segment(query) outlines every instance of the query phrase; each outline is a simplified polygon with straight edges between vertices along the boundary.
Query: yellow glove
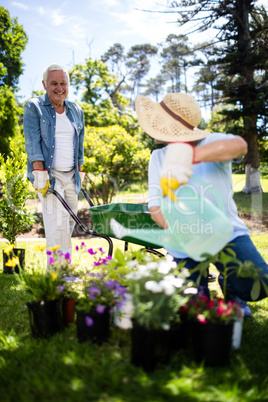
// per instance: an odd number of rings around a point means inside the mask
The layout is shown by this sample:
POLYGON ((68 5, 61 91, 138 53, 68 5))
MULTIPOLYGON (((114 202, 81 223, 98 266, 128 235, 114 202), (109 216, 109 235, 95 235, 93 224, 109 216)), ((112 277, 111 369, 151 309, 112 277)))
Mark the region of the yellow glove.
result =
POLYGON ((163 192, 163 196, 167 196, 171 198, 171 200, 176 201, 177 198, 174 192, 180 185, 188 183, 192 174, 192 166, 194 158, 194 150, 193 146, 187 143, 173 143, 168 145, 166 151, 163 164, 161 169, 160 176, 160 184, 163 192))
POLYGON ((45 196, 50 183, 49 182, 49 177, 47 171, 48 170, 40 170, 36 169, 32 171, 32 173, 34 176, 34 181, 32 184, 35 190, 41 193, 44 198, 45 196))

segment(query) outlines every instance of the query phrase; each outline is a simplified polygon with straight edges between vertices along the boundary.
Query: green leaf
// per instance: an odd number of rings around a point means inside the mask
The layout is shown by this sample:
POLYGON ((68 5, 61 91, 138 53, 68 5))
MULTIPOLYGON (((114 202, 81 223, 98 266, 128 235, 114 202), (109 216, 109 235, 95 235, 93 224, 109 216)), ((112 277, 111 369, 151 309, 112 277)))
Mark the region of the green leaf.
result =
POLYGON ((260 294, 261 286, 259 279, 257 279, 256 281, 255 279, 251 292, 251 296, 252 300, 257 300, 260 294))

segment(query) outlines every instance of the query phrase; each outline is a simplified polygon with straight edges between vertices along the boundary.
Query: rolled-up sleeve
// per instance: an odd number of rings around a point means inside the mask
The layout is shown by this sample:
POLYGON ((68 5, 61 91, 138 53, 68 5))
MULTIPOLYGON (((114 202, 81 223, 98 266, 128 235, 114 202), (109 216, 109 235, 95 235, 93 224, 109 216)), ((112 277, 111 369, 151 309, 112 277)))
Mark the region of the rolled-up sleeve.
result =
POLYGON ((44 161, 44 158, 41 147, 41 136, 40 121, 40 117, 37 112, 35 105, 30 101, 25 104, 24 109, 23 124, 24 128, 25 144, 28 159, 31 164, 35 161, 44 161))

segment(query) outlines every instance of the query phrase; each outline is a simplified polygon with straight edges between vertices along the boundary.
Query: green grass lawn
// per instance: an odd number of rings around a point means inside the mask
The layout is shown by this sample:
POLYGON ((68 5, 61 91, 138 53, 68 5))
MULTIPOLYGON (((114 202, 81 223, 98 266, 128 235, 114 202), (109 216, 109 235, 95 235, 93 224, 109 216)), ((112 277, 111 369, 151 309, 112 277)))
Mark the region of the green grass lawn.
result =
MULTIPOLYGON (((267 372, 268 352, 268 302, 265 300, 250 304, 254 317, 244 321, 241 349, 232 352, 230 366, 223 368, 207 368, 194 362, 191 348, 183 349, 174 355, 170 365, 160 366, 154 373, 148 373, 130 364, 130 333, 113 327, 111 341, 101 346, 97 346, 88 341, 79 345, 77 340, 75 323, 50 339, 36 339, 32 337, 26 305, 28 297, 17 282, 14 276, 0 273, 0 398, 1 402, 18 401, 68 401, 80 402, 91 401, 107 402, 146 401, 190 401, 268 401, 268 376, 267 372)), ((27 267, 33 266, 37 269, 45 269, 45 254, 35 251, 35 245, 45 243, 41 242, 19 242, 19 246, 26 248, 27 267)), ((267 259, 267 235, 253 236, 254 241, 267 259)), ((95 248, 100 246, 106 247, 105 241, 96 239, 85 239, 87 246, 95 248)), ((211 288, 220 295, 220 290, 215 282, 210 284, 211 288)), ((123 247, 123 243, 115 240, 115 247, 123 247)), ((81 240, 73 239, 73 246, 80 244, 81 240)), ((74 250, 73 259, 76 263, 79 257, 74 250)), ((81 263, 90 264, 87 259, 81 263)), ((0 243, 2 249, 5 243, 0 243)))

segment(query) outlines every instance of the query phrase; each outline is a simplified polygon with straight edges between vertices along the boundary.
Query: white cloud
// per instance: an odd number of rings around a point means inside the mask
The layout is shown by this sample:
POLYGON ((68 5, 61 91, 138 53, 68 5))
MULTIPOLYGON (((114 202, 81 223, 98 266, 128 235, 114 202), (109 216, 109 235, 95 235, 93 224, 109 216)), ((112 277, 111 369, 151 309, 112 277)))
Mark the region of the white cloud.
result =
POLYGON ((28 9, 28 6, 22 3, 18 2, 12 2, 12 6, 20 8, 26 10, 28 9))

